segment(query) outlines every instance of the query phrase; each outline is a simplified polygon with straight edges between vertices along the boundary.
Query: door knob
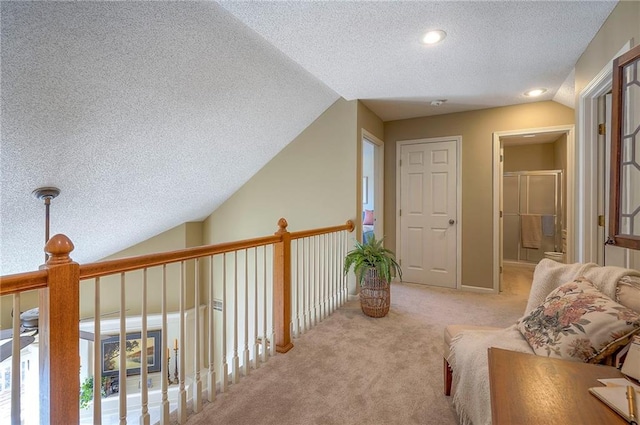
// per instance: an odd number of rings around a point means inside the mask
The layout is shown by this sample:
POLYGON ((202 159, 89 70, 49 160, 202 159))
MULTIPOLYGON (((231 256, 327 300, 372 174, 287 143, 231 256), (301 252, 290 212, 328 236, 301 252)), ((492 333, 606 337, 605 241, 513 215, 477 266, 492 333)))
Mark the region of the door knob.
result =
POLYGON ((455 220, 453 219, 449 219, 449 224, 451 225, 455 224, 455 220))

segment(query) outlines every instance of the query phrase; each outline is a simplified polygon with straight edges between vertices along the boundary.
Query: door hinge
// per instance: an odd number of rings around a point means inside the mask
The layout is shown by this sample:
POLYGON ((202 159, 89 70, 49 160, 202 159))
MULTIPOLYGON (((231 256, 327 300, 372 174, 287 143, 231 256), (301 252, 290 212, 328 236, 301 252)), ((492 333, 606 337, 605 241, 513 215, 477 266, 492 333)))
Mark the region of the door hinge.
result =
POLYGON ((504 161, 504 157, 501 153, 500 158, 500 162, 503 162, 504 161))
POLYGON ((398 260, 400 267, 402 264, 402 259, 400 259, 398 260))
POLYGON ((223 305, 222 300, 218 299, 214 299, 212 302, 212 306, 213 310, 220 311, 224 310, 222 309, 223 305))
POLYGON ((402 216, 402 211, 400 208, 399 212, 399 216, 402 216))
POLYGON ((500 211, 499 213, 499 217, 502 218, 503 218, 503 211, 500 211))
POLYGON ((605 226, 605 220, 604 215, 598 215, 598 226, 603 227, 605 226))
POLYGON ((606 133, 606 124, 604 123, 602 123, 598 125, 598 134, 601 135, 605 135, 606 133))
POLYGON ((402 161, 400 158, 399 163, 400 168, 402 165, 402 161))
POLYGON ((503 266, 500 266, 499 269, 499 273, 502 274, 503 272, 503 266))

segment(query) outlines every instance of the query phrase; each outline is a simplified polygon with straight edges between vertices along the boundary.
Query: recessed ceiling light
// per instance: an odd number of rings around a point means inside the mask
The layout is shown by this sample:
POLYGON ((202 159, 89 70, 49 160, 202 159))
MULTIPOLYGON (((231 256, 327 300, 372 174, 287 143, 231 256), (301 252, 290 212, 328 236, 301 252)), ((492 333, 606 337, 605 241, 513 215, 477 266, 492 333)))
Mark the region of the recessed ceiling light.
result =
POLYGON ((424 35, 422 39, 422 43, 430 45, 435 44, 443 40, 446 36, 446 32, 442 30, 433 30, 428 32, 424 35))
POLYGON ((528 91, 524 93, 525 96, 532 97, 536 97, 541 95, 547 91, 546 89, 542 88, 537 88, 528 91))

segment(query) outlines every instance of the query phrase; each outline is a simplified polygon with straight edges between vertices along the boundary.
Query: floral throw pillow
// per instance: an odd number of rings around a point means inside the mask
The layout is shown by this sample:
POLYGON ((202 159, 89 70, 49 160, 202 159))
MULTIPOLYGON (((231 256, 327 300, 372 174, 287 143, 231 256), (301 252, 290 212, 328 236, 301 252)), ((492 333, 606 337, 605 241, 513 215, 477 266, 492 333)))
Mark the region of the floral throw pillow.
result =
POLYGON ((542 304, 518 321, 517 327, 537 355, 560 358, 567 360, 597 363, 614 353, 620 347, 626 345, 633 335, 640 332, 640 314, 615 302, 603 294, 590 282, 582 277, 565 284, 550 293, 542 304))

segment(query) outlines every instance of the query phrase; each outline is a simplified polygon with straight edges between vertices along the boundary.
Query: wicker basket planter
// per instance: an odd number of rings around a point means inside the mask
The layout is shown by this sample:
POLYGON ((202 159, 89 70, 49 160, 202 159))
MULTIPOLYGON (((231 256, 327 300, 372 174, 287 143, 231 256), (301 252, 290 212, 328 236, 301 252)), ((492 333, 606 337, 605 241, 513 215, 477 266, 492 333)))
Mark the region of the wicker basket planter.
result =
POLYGON ((388 282, 379 276, 375 269, 369 269, 366 273, 364 280, 361 286, 360 299, 361 309, 365 315, 376 318, 384 317, 388 314, 390 305, 390 286, 388 282))
POLYGON ((376 240, 374 235, 364 243, 356 241, 354 249, 348 252, 345 257, 343 270, 345 275, 353 268, 357 279, 361 287, 360 294, 361 309, 365 315, 376 318, 384 317, 388 314, 390 306, 390 281, 397 275, 402 281, 402 270, 396 260, 393 252, 382 245, 382 240, 376 240))

